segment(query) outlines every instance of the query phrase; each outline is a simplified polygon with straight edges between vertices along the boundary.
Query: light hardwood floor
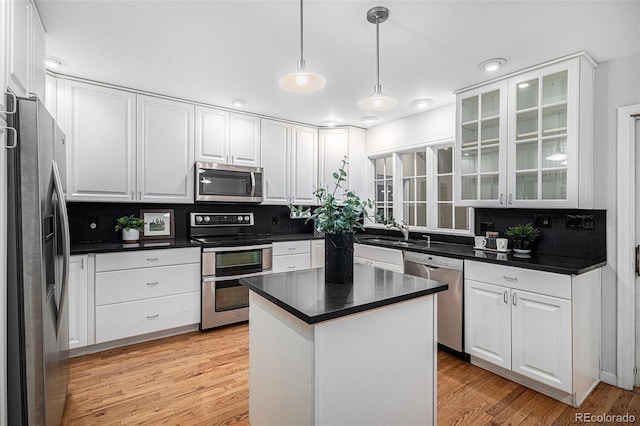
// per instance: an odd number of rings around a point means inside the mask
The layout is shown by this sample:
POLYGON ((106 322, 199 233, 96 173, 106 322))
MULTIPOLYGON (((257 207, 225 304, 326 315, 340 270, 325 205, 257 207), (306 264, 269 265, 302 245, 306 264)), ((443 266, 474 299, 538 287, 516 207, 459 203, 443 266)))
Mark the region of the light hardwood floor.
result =
MULTIPOLYGON (((63 421, 64 425, 127 425, 134 424, 157 425, 248 425, 248 324, 240 324, 202 333, 196 332, 107 351, 72 359, 69 392, 63 421)), ((601 383, 578 410, 441 352, 438 357, 438 425, 495 425, 499 424, 524 425, 567 425, 576 423, 576 412, 595 416, 632 414, 640 424, 640 395, 601 383)))

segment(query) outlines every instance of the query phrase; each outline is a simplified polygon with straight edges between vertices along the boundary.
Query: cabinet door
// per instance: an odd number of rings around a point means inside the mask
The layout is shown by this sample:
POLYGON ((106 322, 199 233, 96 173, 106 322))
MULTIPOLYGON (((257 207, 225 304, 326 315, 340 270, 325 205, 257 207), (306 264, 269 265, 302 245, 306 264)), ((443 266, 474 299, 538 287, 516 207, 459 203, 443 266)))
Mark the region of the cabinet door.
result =
POLYGON ((148 96, 138 95, 138 136, 137 141, 138 163, 137 185, 139 201, 148 202, 192 203, 194 199, 194 178, 193 174, 194 160, 193 148, 194 144, 194 105, 148 96))
POLYGON ((367 170, 369 161, 368 161, 365 153, 366 131, 354 128, 348 128, 349 137, 348 150, 349 150, 348 165, 348 190, 353 192, 363 200, 370 197, 367 190, 368 180, 367 170))
POLYGON ((88 255, 75 255, 70 257, 69 268, 68 297, 69 317, 69 349, 87 346, 88 342, 88 311, 89 307, 88 302, 88 255))
MULTIPOLYGON (((347 127, 338 129, 319 129, 319 162, 318 183, 319 187, 328 188, 331 192, 335 186, 335 180, 332 173, 337 172, 342 163, 343 158, 349 154, 349 140, 347 127)), ((341 191, 335 193, 340 200, 341 191)), ((347 183, 344 183, 346 188, 347 183)))
POLYGON ((486 207, 506 207, 507 198, 506 193, 507 103, 506 80, 459 94, 457 98, 456 119, 456 180, 456 204, 463 206, 486 207))
POLYGON ((126 202, 135 200, 136 158, 136 98, 134 93, 78 82, 60 80, 59 84, 65 85, 63 130, 66 136, 67 148, 67 199, 74 201, 105 201, 126 202))
POLYGON ((11 52, 9 44, 9 34, 8 29, 10 28, 9 21, 9 14, 10 10, 8 1, 0 1, 0 28, 2 28, 0 31, 0 87, 4 90, 0 98, 0 118, 4 117, 2 112, 6 111, 6 99, 4 92, 9 84, 9 79, 8 75, 10 58, 11 52))
POLYGON ((30 63, 29 58, 32 50, 30 44, 31 18, 32 6, 29 0, 13 0, 8 2, 9 12, 9 41, 10 45, 9 72, 9 86, 18 96, 26 96, 28 91, 29 67, 30 63))
POLYGON ((264 170, 263 181, 263 192, 264 198, 263 203, 268 204, 286 204, 290 202, 289 177, 291 172, 289 147, 291 138, 291 125, 282 122, 270 120, 262 120, 261 127, 261 143, 264 149, 262 151, 262 162, 264 170))
POLYGON ((29 92, 37 95, 42 101, 45 97, 45 69, 46 39, 46 34, 36 8, 33 6, 31 17, 31 48, 29 60, 29 70, 30 74, 29 83, 29 92))
POLYGON ((260 120, 258 117, 234 113, 230 113, 230 146, 229 150, 231 158, 230 163, 240 165, 257 167, 261 166, 260 120))
POLYGON ((507 369, 511 369, 511 311, 509 302, 510 292, 508 288, 486 284, 471 280, 465 280, 465 301, 464 305, 465 319, 465 351, 469 354, 507 369))
POLYGON ((317 171, 317 130, 312 128, 299 126, 292 126, 291 154, 290 157, 291 164, 290 189, 289 194, 294 204, 314 204, 316 199, 313 193, 317 185, 316 181, 317 171))
POLYGON ((325 261, 325 240, 311 240, 311 268, 315 268, 324 267, 325 261))
POLYGON ((229 158, 229 112, 215 109, 197 106, 195 110, 196 134, 196 161, 227 163, 229 158))
POLYGON ((571 302, 568 300, 521 291, 513 291, 511 302, 512 306, 512 370, 518 373, 558 389, 568 392, 572 392, 572 363, 571 302))
POLYGON ((510 207, 578 207, 578 154, 579 58, 567 63, 561 63, 517 76, 509 79, 509 109, 508 202, 510 207))

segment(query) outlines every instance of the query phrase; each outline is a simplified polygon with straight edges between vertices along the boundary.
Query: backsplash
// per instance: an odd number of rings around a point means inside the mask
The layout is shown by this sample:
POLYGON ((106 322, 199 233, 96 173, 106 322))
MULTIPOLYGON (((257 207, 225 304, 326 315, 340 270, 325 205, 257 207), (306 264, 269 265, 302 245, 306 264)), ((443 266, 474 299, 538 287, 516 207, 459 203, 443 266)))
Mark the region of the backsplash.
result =
POLYGON ((114 230, 117 218, 133 214, 138 217, 140 209, 174 209, 174 220, 175 238, 188 238, 189 212, 236 213, 253 212, 255 221, 253 232, 278 234, 287 233, 313 233, 312 222, 305 224, 305 219, 290 219, 288 206, 249 205, 245 204, 181 204, 101 203, 67 202, 72 244, 87 242, 113 242, 122 240, 121 233, 114 230), (92 222, 97 224, 96 229, 89 229, 92 222))
POLYGON ((476 208, 475 213, 475 235, 484 235, 485 230, 496 230, 504 237, 507 228, 514 225, 530 223, 540 230, 541 235, 537 240, 537 253, 546 255, 565 256, 599 260, 606 260, 606 210, 547 209, 484 209, 476 208))

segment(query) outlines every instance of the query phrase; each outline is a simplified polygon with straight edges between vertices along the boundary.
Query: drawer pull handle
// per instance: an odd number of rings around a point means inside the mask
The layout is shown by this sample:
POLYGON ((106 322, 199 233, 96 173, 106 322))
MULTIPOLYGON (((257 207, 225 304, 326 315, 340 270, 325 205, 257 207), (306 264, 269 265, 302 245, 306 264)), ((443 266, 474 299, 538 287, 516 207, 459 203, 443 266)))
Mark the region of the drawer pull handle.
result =
POLYGON ((148 282, 146 283, 148 287, 149 286, 154 286, 159 285, 159 282, 157 281, 155 282, 148 282))
POLYGON ((505 291, 503 295, 503 300, 505 304, 508 304, 508 298, 507 291, 505 291))
POLYGON ((159 314, 154 314, 156 315, 147 315, 147 319, 150 320, 158 319, 159 318, 159 314))
POLYGON ((296 248, 294 247, 288 247, 287 249, 290 251, 296 250, 296 248))
POLYGON ((157 257, 153 258, 147 258, 147 261, 152 262, 156 262, 160 259, 157 257))
POLYGON ((294 266, 289 266, 286 268, 290 269, 294 269, 296 267, 294 266))
POLYGON ((514 293, 512 297, 512 301, 514 302, 512 302, 514 306, 517 306, 517 295, 514 293))
POLYGON ((504 276, 503 274, 503 278, 505 281, 512 282, 517 282, 518 280, 518 278, 516 277, 512 277, 504 276))

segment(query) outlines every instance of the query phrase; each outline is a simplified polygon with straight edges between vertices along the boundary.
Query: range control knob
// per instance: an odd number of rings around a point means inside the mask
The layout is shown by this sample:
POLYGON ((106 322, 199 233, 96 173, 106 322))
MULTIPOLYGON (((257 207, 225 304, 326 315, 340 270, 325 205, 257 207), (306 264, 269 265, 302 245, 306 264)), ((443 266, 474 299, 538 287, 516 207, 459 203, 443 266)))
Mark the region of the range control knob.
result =
POLYGON ((237 216, 237 220, 238 222, 242 222, 243 220, 243 216, 237 216))
POLYGON ((250 218, 247 214, 247 216, 244 216, 244 221, 248 223, 250 222, 250 218))
POLYGON ((205 223, 209 223, 211 219, 210 216, 204 216, 204 219, 205 223))
POLYGON ((195 217, 196 223, 201 223, 203 220, 202 216, 197 216, 195 217))

